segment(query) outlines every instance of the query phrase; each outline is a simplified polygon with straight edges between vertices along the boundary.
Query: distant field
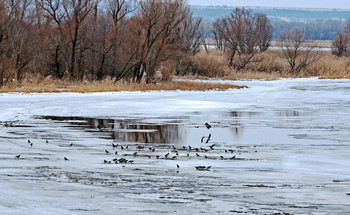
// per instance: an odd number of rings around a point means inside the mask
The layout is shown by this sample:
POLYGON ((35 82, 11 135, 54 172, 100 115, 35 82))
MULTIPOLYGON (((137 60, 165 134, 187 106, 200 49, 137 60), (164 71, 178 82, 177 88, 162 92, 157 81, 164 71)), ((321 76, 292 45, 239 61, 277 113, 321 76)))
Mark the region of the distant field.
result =
MULTIPOLYGON (((281 32, 297 28, 305 30, 305 36, 310 39, 315 40, 333 40, 337 35, 340 32, 345 28, 346 20, 350 19, 350 10, 340 10, 314 9, 280 8, 250 7, 245 7, 255 13, 264 13, 271 21, 274 30, 273 35, 274 39, 278 38, 281 32)), ((202 17, 204 21, 210 23, 214 22, 219 18, 225 17, 234 10, 234 7, 220 6, 191 6, 191 9, 195 17, 202 17)), ((208 33, 208 37, 210 37, 210 33, 208 33)))
MULTIPOLYGON (((346 20, 350 18, 350 10, 326 9, 313 9, 291 8, 276 8, 254 7, 245 7, 252 10, 253 12, 264 13, 268 16, 270 20, 275 21, 287 21, 296 22, 316 20, 322 19, 325 20, 329 19, 342 20, 346 20)), ((221 6, 191 6, 191 10, 193 11, 194 15, 202 17, 207 21, 214 21, 218 18, 228 15, 235 7, 221 6)))

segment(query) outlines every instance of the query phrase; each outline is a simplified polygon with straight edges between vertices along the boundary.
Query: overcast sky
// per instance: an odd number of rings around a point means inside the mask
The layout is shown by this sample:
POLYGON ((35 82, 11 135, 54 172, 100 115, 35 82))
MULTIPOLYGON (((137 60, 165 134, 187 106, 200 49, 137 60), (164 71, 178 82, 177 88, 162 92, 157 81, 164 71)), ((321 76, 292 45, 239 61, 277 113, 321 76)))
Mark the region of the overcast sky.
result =
POLYGON ((188 0, 189 4, 196 5, 218 5, 241 6, 256 6, 277 7, 287 7, 310 8, 329 8, 346 9, 350 9, 350 0, 188 0))

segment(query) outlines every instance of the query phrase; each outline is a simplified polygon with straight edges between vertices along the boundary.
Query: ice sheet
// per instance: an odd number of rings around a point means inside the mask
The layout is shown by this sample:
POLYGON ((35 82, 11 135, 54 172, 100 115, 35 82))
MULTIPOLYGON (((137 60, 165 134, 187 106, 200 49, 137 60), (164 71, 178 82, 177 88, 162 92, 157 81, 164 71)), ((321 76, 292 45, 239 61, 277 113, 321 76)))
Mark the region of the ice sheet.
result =
POLYGON ((349 158, 350 150, 350 80, 320 80, 316 78, 303 79, 287 79, 272 81, 236 81, 232 83, 246 85, 247 89, 220 91, 194 92, 172 91, 100 93, 81 94, 75 93, 45 94, 0 94, 0 214, 201 214, 274 214, 348 214, 350 210, 350 162, 349 158), (111 159, 123 157, 134 163, 116 164, 111 159), (211 166, 210 171, 197 171, 194 166, 211 166), (206 122, 211 125, 210 130, 205 127, 206 122), (212 138, 205 143, 210 133, 212 138), (65 156, 70 161, 63 161, 65 156), (112 143, 119 147, 113 148, 112 143), (21 155, 18 160, 15 155, 21 155), (63 119, 71 116, 70 120, 63 119))

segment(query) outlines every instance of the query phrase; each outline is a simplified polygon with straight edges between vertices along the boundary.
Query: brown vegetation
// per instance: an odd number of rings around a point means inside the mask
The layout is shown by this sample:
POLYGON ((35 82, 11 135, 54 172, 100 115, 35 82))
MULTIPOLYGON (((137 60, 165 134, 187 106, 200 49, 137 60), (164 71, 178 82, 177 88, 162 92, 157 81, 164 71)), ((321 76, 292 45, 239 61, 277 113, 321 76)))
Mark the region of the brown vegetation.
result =
POLYGON ((349 54, 350 22, 333 42, 333 55, 327 52, 315 51, 316 44, 306 39, 303 31, 297 30, 282 33, 277 44, 281 50, 269 50, 272 34, 271 24, 265 14, 254 14, 249 10, 237 8, 228 16, 213 22, 213 38, 219 50, 207 49, 204 37, 206 30, 201 18, 195 18, 184 0, 146 0, 137 2, 125 0, 38 0, 34 1, 22 0, 0 0, 0 82, 1 92, 59 92, 63 91, 78 92, 90 92, 132 90, 172 90, 179 89, 188 90, 192 87, 197 90, 224 89, 232 87, 188 82, 171 82, 173 76, 209 78, 246 79, 274 79, 282 77, 302 77, 315 76, 337 78, 349 78, 349 54), (199 51, 202 44, 206 51, 199 51))
POLYGON ((228 66, 225 56, 223 51, 214 50, 210 50, 209 54, 202 52, 193 58, 192 64, 195 65, 198 72, 195 74, 188 74, 187 78, 194 79, 194 78, 205 79, 215 76, 210 76, 211 66, 214 65, 221 73, 218 77, 221 79, 228 79, 232 80, 243 79, 261 79, 270 80, 282 78, 320 77, 325 78, 350 78, 350 57, 345 57, 339 58, 326 51, 317 51, 318 60, 309 65, 308 67, 300 71, 298 74, 290 73, 290 64, 286 61, 282 50, 269 50, 259 54, 255 57, 260 59, 259 62, 254 62, 250 64, 243 70, 236 70, 228 66), (208 62, 209 66, 205 63, 210 61, 204 59, 212 59, 210 65, 208 62))
POLYGON ((154 83, 157 71, 164 66, 164 61, 174 61, 196 54, 202 40, 203 31, 200 18, 194 18, 184 0, 150 0, 140 1, 116 0, 102 0, 98 1, 90 0, 39 0, 35 1, 21 0, 0 0, 0 86, 12 84, 12 82, 21 83, 26 76, 30 75, 47 77, 51 76, 56 79, 80 82, 102 80, 107 77, 111 77, 116 81, 126 81, 140 83, 142 79, 148 83, 154 83))
POLYGON ((200 91, 213 90, 217 90, 238 89, 245 88, 245 86, 239 86, 231 84, 209 83, 186 81, 182 81, 164 82, 156 84, 136 83, 132 83, 123 81, 115 83, 114 79, 105 79, 101 81, 86 81, 82 82, 64 81, 50 78, 52 77, 48 77, 43 80, 36 78, 31 78, 29 82, 24 80, 22 83, 13 83, 9 85, 4 88, 0 88, 0 93, 20 92, 21 93, 49 93, 72 92, 82 93, 97 92, 109 92, 132 91, 141 91, 164 90, 168 91, 175 90, 182 90, 189 91, 196 90, 200 91))

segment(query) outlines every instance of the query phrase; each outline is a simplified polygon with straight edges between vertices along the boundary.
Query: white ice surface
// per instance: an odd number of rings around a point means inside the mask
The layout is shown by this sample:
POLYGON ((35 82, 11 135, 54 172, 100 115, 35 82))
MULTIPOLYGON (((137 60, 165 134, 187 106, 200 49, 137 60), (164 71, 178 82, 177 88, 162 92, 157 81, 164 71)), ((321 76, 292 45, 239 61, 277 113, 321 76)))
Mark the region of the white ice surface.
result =
MULTIPOLYGON (((301 214, 350 214, 350 126, 350 80, 320 80, 316 78, 303 79, 287 79, 272 81, 234 81, 235 84, 248 85, 247 89, 220 91, 194 92, 136 92, 80 94, 76 93, 44 94, 0 94, 0 214, 201 214, 233 214, 237 213, 260 214, 284 213, 301 214), (84 117, 122 121, 133 121, 146 124, 165 125, 172 124, 178 126, 175 134, 170 133, 169 144, 146 144, 145 149, 140 151, 135 148, 135 143, 115 140, 114 144, 129 145, 129 150, 118 150, 118 155, 106 155, 104 150, 115 151, 111 146, 112 140, 100 138, 110 134, 91 128, 72 127, 71 121, 59 122, 42 119, 38 116, 84 117), (156 159, 155 155, 163 157, 168 151, 173 157, 172 146, 207 147, 214 142, 216 150, 207 152, 199 151, 200 157, 196 157, 195 152, 181 151, 176 159, 156 159), (134 160, 134 164, 103 164, 103 160, 110 160, 116 157, 121 158, 120 154, 129 159, 134 160), (211 171, 196 171, 194 167, 199 165, 212 166, 211 171), (212 133, 210 144, 201 143, 200 138, 212 133), (203 126, 207 121, 213 126, 209 131, 203 126), (147 151, 149 147, 157 147, 154 153, 147 151), (225 153, 225 149, 233 149, 235 153, 225 153), (26 142, 29 138, 33 143, 32 147, 26 142), (241 159, 229 160, 234 155, 241 159), (136 150, 140 156, 131 156, 136 150), (152 159, 146 158, 148 154, 152 155, 152 159), (65 163, 63 157, 70 158, 65 163), (179 171, 175 164, 181 165, 179 171), (20 159, 14 158, 21 153, 20 159), (44 143, 47 138, 50 144, 44 143)), ((152 127, 146 133, 154 132, 152 127)), ((138 132, 137 128, 128 132, 138 132)))

